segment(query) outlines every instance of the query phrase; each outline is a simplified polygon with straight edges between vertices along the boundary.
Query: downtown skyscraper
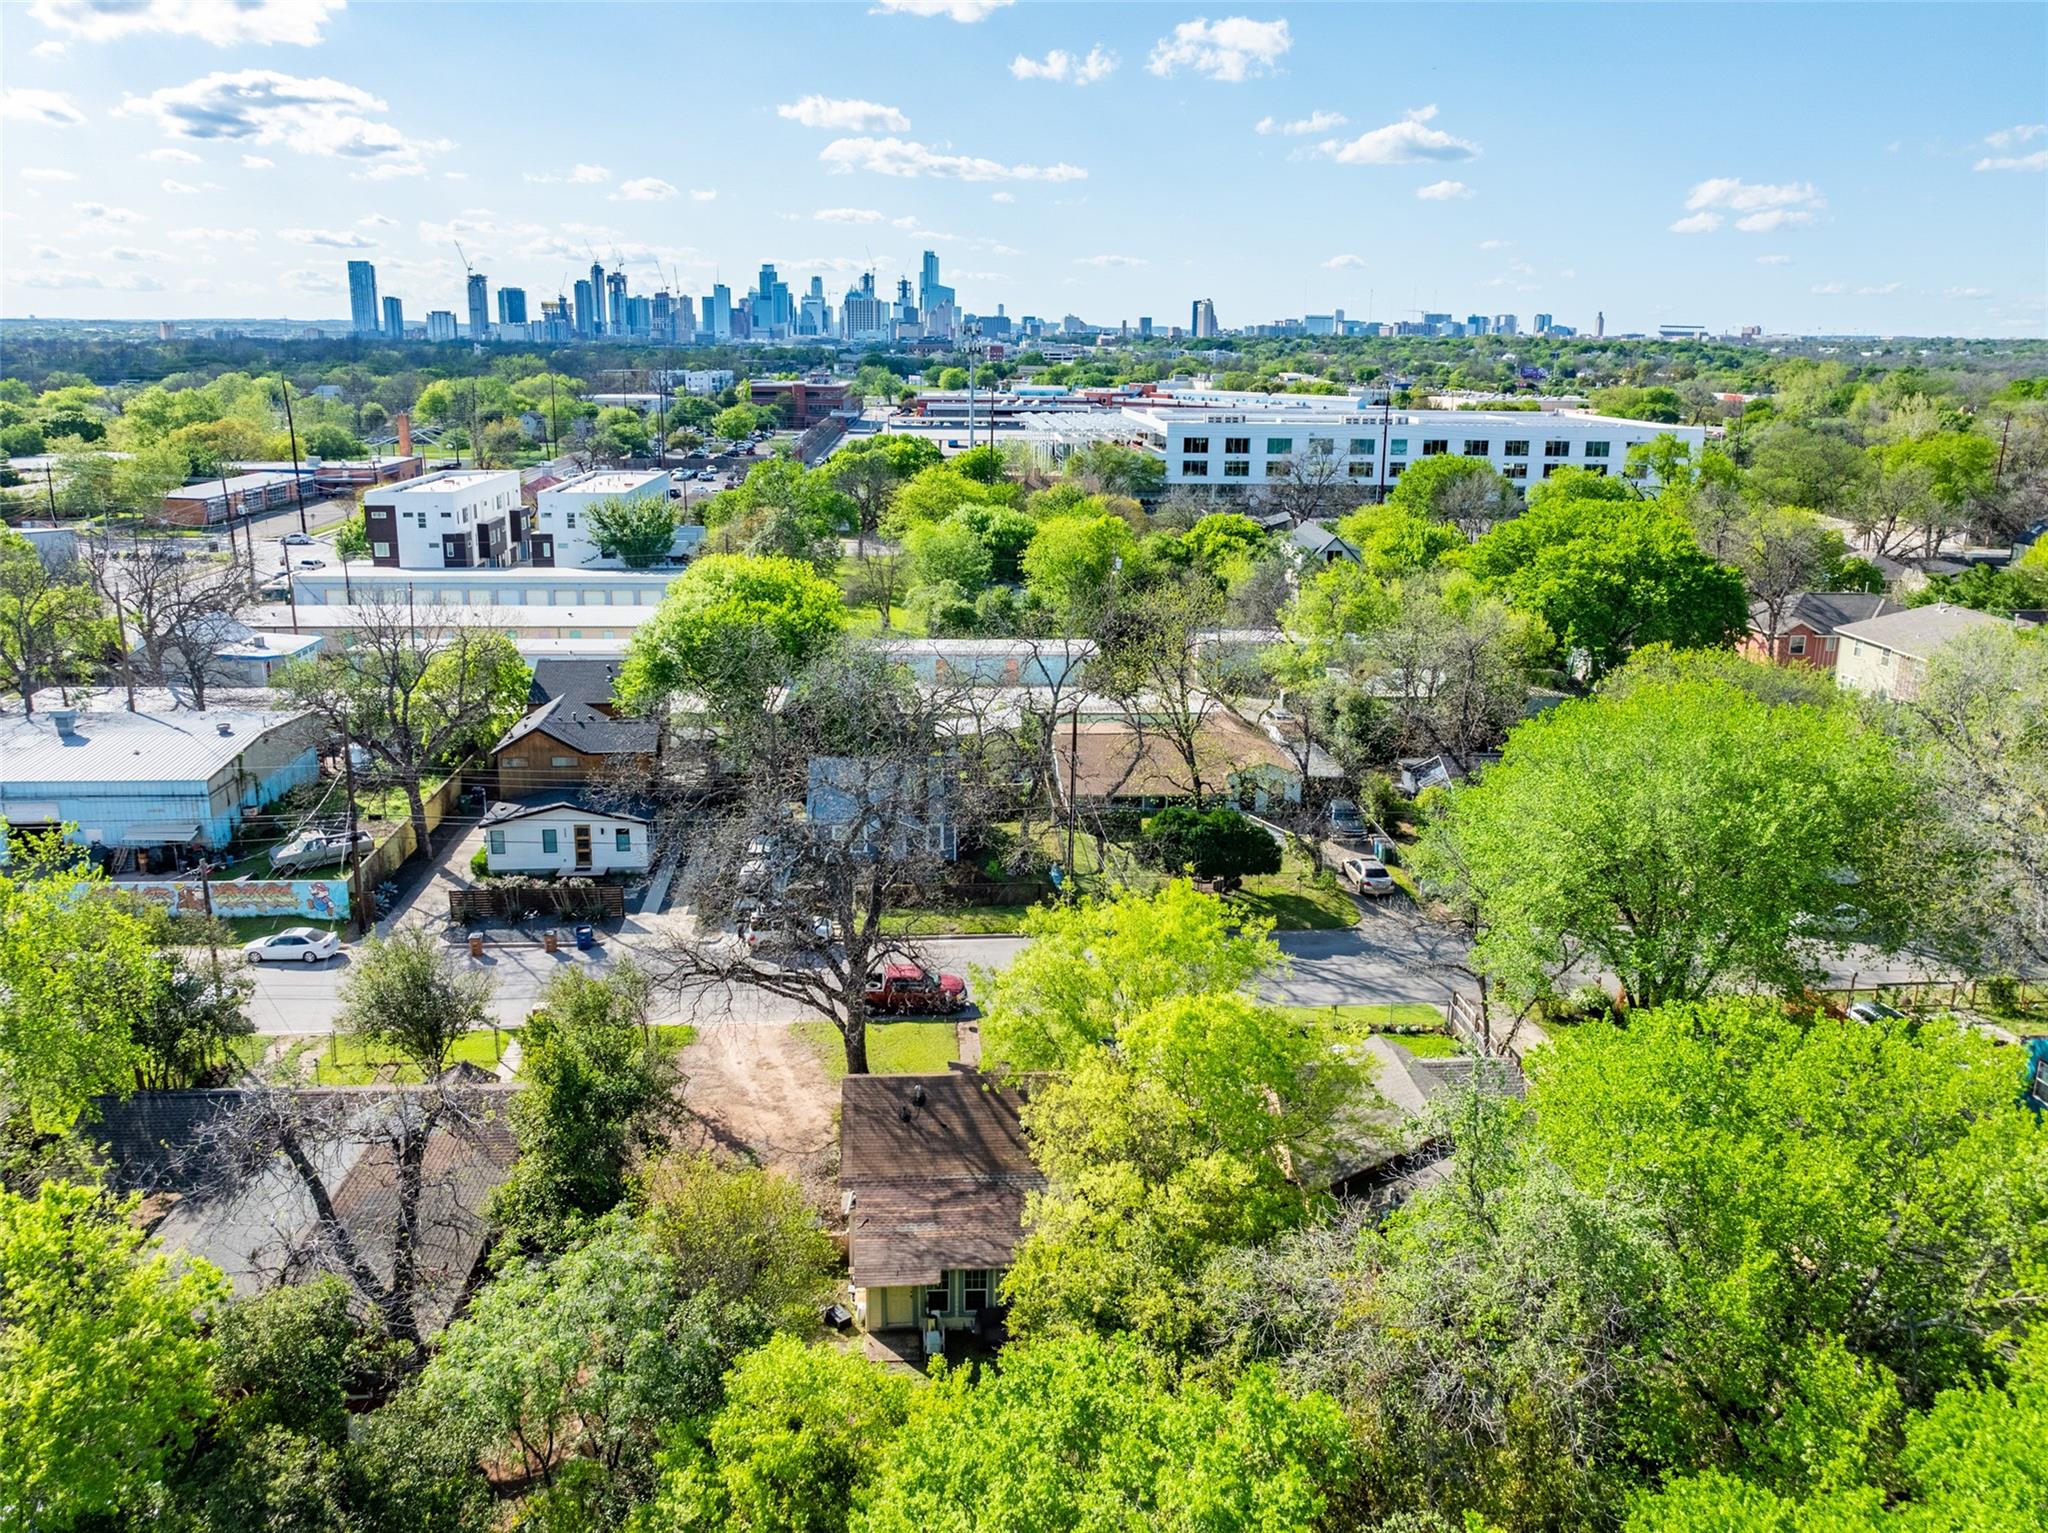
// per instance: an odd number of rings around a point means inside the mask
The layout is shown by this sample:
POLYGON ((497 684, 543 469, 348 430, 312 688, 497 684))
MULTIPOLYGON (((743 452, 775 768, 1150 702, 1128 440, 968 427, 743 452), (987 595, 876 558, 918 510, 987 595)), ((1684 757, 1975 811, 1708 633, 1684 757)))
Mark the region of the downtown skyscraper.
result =
POLYGON ((380 314, 375 267, 371 262, 364 260, 350 260, 347 265, 352 331, 358 335, 375 335, 380 329, 380 314))

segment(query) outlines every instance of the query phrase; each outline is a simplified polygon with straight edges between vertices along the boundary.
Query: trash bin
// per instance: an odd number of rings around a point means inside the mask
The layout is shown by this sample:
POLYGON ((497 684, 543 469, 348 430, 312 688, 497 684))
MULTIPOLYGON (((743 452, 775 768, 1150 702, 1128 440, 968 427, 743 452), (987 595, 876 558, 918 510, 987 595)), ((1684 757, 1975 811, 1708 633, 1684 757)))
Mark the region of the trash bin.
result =
POLYGON ((552 955, 558 948, 558 932, 554 929, 548 929, 544 935, 544 951, 552 955))
POLYGON ((480 934, 471 933, 468 938, 469 955, 474 958, 481 958, 483 954, 484 940, 480 934))
POLYGON ((574 932, 576 945, 579 950, 588 950, 592 948, 595 941, 594 928, 590 923, 580 923, 575 926, 574 932))

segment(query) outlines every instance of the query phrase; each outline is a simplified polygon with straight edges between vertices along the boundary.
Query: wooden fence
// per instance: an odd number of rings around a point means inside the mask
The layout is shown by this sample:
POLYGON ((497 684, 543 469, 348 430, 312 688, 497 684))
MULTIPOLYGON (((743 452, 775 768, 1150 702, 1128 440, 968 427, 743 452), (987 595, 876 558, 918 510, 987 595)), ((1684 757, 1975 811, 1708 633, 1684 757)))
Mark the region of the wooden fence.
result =
POLYGON ((580 881, 554 884, 480 885, 471 889, 449 889, 449 914, 454 923, 495 922, 512 923, 534 915, 576 920, 622 921, 624 913, 624 887, 614 883, 588 883, 580 881))
MULTIPOLYGON (((407 812, 397 828, 378 843, 372 853, 363 859, 362 876, 366 901, 381 882, 393 877, 418 848, 418 837, 410 816, 407 812)), ((424 798, 425 820, 430 833, 438 828, 450 812, 463 790, 468 762, 456 768, 442 784, 424 798)))

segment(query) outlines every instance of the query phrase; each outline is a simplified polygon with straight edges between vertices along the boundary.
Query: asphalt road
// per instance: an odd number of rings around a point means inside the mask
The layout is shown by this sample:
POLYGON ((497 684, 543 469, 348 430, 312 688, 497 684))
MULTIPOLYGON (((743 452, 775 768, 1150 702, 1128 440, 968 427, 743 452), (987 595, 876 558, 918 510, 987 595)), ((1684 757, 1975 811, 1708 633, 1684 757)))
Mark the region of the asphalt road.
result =
MULTIPOLYGON (((1371 1002, 1444 1002, 1448 986, 1439 966, 1454 953, 1431 940, 1431 930, 1409 908, 1369 909, 1355 930, 1280 933, 1279 942, 1290 961, 1283 971, 1267 977, 1264 990, 1275 1001, 1300 1005, 1371 1002)), ((317 1035, 331 1030, 340 1007, 338 989, 352 959, 347 950, 338 958, 319 965, 258 965, 252 970, 257 986, 249 1011, 259 1033, 317 1035)), ((585 964, 597 970, 659 939, 629 932, 586 954, 566 944, 553 955, 531 944, 487 944, 484 958, 462 960, 494 980, 493 1010, 498 1022, 516 1025, 533 1008, 548 977, 566 964, 585 964)), ((773 1022, 796 1020, 805 1014, 790 1002, 744 986, 724 995, 662 999, 657 1021, 687 1021, 706 1015, 725 1020, 773 1022)), ((1006 968, 1027 940, 1009 935, 933 939, 925 945, 931 962, 950 972, 1006 968)))

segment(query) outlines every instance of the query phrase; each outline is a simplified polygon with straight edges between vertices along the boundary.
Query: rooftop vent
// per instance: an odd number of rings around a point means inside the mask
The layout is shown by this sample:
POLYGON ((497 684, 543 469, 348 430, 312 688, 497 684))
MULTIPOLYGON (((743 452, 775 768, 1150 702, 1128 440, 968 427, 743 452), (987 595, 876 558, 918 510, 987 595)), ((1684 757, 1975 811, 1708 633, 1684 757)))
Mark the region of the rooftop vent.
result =
POLYGON ((59 709, 51 711, 50 715, 53 726, 60 737, 69 739, 77 737, 76 725, 77 715, 76 711, 71 709, 59 709))
POLYGON ((231 723, 225 720, 219 720, 216 725, 218 734, 223 737, 227 737, 233 735, 233 727, 231 723))
POLYGON ((926 1091, 922 1084, 913 1085, 911 1096, 913 1103, 920 1107, 926 1104, 927 1096, 926 1091))

